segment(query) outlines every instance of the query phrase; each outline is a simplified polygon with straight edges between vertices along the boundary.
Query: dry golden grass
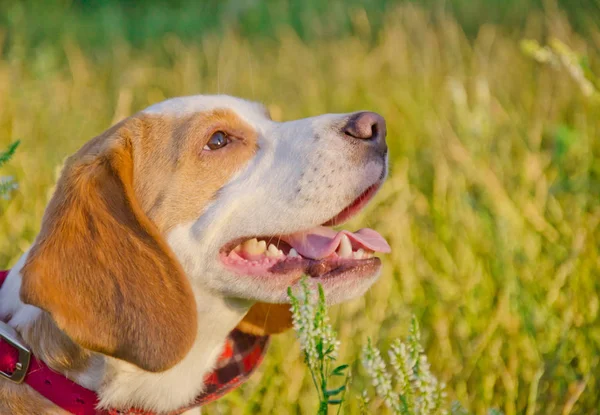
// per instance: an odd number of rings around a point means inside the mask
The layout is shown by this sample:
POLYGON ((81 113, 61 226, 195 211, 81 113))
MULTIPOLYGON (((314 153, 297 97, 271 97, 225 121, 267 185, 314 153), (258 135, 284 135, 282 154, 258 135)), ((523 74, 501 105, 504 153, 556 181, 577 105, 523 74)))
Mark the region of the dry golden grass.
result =
MULTIPOLYGON (((548 32, 586 57, 597 71, 600 30, 591 30, 587 40, 573 34, 562 15, 530 16, 526 29, 518 35, 493 26, 482 26, 476 38, 469 41, 451 17, 433 24, 419 8, 401 7, 389 13, 376 43, 364 41, 371 29, 364 13, 357 11, 353 20, 356 36, 305 44, 291 31, 282 30, 276 39, 252 42, 233 34, 206 37, 199 43, 185 43, 172 36, 165 37, 158 53, 151 48, 135 49, 122 40, 104 55, 92 57, 73 38, 61 41, 67 64, 60 64, 55 48, 42 46, 33 53, 19 48, 19 36, 11 37, 14 48, 0 63, 0 149, 16 138, 23 142, 14 160, 2 173, 16 175, 21 189, 11 202, 0 202, 0 265, 11 265, 34 239, 61 160, 120 118, 166 97, 199 93, 226 93, 266 102, 276 119, 289 119, 322 113, 371 109, 384 114, 388 122, 392 174, 374 203, 348 227, 368 225, 380 230, 390 241, 394 252, 384 258, 385 266, 381 279, 365 297, 332 309, 332 318, 342 340, 340 361, 353 364, 351 395, 358 396, 369 385, 357 359, 368 336, 385 349, 392 339, 406 335, 411 312, 419 318, 433 372, 449 384, 449 395, 477 414, 496 406, 508 414, 598 413, 600 330, 598 322, 600 275, 600 141, 600 110, 565 71, 542 66, 522 54, 518 42, 523 36, 540 39, 548 32)), ((275 338, 263 368, 245 387, 205 409, 207 414, 275 413, 280 414, 315 413, 317 400, 292 332, 275 338)), ((351 396, 345 413, 358 413, 358 401, 351 396)), ((374 414, 386 412, 375 399, 370 408, 374 414)))

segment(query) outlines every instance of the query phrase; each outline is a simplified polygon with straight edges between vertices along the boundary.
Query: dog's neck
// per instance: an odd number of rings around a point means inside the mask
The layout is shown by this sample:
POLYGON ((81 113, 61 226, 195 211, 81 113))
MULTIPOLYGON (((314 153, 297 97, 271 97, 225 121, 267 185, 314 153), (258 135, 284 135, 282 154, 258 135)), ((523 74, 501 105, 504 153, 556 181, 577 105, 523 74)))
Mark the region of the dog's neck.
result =
POLYGON ((98 393, 101 406, 107 408, 122 408, 133 407, 156 412, 176 410, 188 404, 203 391, 204 377, 213 367, 220 353, 225 340, 249 309, 251 303, 232 300, 220 297, 207 290, 194 289, 198 313, 198 334, 192 348, 182 361, 169 370, 158 373, 150 373, 126 362, 95 353, 89 353, 73 343, 56 325, 46 313, 35 307, 22 303, 19 296, 21 277, 19 272, 25 261, 26 253, 12 270, 0 292, 0 318, 18 331, 34 353, 47 364, 81 385, 98 393))

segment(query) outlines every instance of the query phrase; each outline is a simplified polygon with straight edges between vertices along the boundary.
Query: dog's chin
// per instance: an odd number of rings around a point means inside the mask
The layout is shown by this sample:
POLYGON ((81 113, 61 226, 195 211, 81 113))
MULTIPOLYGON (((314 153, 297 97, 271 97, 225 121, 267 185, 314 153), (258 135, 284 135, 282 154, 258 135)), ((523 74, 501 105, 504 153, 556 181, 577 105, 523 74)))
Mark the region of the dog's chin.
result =
MULTIPOLYGON (((327 305, 332 305, 351 300, 364 295, 367 291, 377 280, 381 272, 381 262, 379 258, 372 258, 353 265, 348 264, 316 278, 312 277, 308 278, 308 283, 313 286, 320 284, 323 288, 325 294, 327 305)), ((299 289, 299 279, 292 285, 292 290, 295 291, 299 289)))
MULTIPOLYGON (((381 270, 381 261, 378 257, 364 259, 354 259, 342 260, 338 258, 327 258, 320 260, 312 260, 301 258, 288 261, 283 261, 271 267, 268 272, 257 274, 256 272, 249 274, 234 273, 236 280, 235 291, 227 294, 251 300, 270 303, 289 303, 288 288, 291 287, 293 291, 297 290, 304 275, 310 287, 314 288, 319 284, 323 287, 328 305, 332 305, 355 298, 364 294, 378 278, 381 270)), ((232 269, 227 269, 227 273, 232 273, 232 269)))

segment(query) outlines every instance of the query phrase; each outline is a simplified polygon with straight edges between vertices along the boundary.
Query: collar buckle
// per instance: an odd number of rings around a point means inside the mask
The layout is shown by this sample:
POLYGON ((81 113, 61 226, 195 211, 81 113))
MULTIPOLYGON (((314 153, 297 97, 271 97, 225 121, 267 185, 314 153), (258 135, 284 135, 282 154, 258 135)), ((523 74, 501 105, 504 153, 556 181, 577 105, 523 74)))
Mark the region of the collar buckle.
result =
POLYGON ((18 362, 17 360, 15 371, 11 373, 7 373, 1 370, 0 371, 0 378, 4 378, 10 381, 18 384, 23 382, 29 366, 31 357, 31 350, 21 341, 17 332, 7 324, 0 321, 0 340, 4 341, 13 347, 18 351, 18 362))

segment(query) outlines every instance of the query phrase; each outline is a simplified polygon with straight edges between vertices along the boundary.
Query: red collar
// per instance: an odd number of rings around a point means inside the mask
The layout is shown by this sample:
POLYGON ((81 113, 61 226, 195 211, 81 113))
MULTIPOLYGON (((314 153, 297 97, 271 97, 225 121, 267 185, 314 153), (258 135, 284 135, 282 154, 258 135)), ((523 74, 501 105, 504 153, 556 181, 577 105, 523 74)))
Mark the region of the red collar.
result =
MULTIPOLYGON (((266 350, 269 340, 269 336, 256 336, 247 334, 235 329, 227 339, 222 353, 213 372, 205 377, 205 391, 199 395, 191 405, 168 414, 176 415, 195 407, 201 406, 217 399, 236 388, 245 382, 261 362, 266 350)), ((25 372, 23 381, 43 396, 61 408, 75 415, 154 415, 150 412, 134 409, 120 409, 97 410, 98 397, 95 392, 78 385, 61 374, 55 372, 31 354, 28 367, 20 369, 25 372)), ((10 376, 18 372, 19 354, 19 349, 2 337, 0 332, 0 378, 10 376)), ((0 271, 0 288, 7 277, 9 271, 0 271)))

